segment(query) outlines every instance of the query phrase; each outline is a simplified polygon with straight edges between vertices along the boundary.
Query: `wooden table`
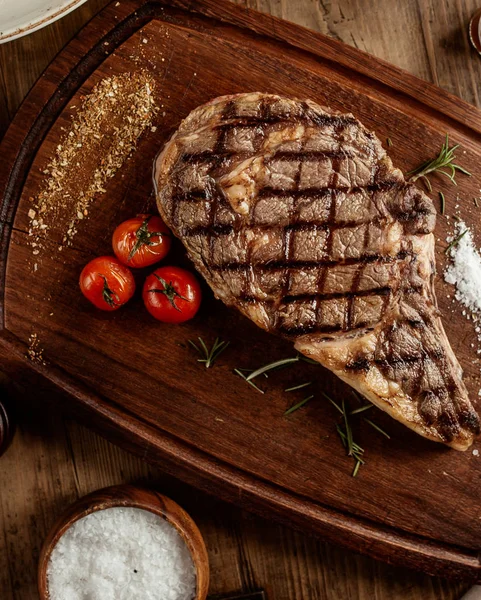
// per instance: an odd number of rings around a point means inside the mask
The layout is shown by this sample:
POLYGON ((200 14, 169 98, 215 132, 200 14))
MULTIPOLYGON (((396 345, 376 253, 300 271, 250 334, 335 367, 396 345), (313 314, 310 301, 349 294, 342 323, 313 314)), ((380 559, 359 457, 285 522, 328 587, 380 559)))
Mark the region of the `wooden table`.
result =
MULTIPOLYGON (((117 448, 75 423, 65 419, 45 403, 41 390, 26 388, 17 381, 12 391, 17 401, 20 424, 12 446, 0 460, 0 599, 36 600, 36 561, 46 532, 59 512, 74 499, 99 487, 124 482, 142 483, 157 488, 180 502, 196 519, 205 537, 210 555, 212 575, 211 593, 265 588, 269 600, 339 600, 343 599, 414 600, 458 599, 467 586, 429 577, 386 565, 358 556, 250 515, 194 490, 117 448)), ((472 103, 480 105, 477 82, 481 80, 481 60, 469 46, 466 31, 470 16, 477 7, 474 0, 334 0, 329 2, 322 0, 236 0, 241 4, 266 11, 335 37, 394 63, 423 78, 432 81, 472 103)), ((106 4, 109 0, 91 0, 61 21, 27 37, 0 47, 0 136, 4 133, 17 108, 31 86, 53 57, 86 21, 106 4)), ((10 384, 0 379, 0 386, 10 384)))

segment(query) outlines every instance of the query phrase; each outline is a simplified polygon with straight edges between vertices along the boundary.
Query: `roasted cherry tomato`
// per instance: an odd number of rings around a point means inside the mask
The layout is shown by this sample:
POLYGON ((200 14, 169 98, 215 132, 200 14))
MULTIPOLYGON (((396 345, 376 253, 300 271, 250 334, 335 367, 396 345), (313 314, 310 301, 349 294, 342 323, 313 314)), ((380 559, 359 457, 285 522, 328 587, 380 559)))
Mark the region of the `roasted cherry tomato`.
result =
POLYGON ((135 282, 131 271, 120 262, 117 258, 108 256, 103 256, 94 259, 85 266, 81 273, 79 283, 82 292, 88 300, 98 308, 107 311, 113 311, 118 309, 129 300, 133 296, 135 289, 135 282))
POLYGON ((176 266, 166 266, 159 268, 146 278, 143 290, 143 300, 148 311, 158 320, 168 323, 179 323, 191 319, 197 312, 201 303, 201 289, 196 277, 190 272, 176 266))
POLYGON ((120 224, 114 232, 112 242, 114 252, 118 259, 124 264, 131 267, 138 268, 149 266, 159 261, 165 257, 169 251, 171 244, 171 233, 160 217, 149 215, 139 215, 120 224))

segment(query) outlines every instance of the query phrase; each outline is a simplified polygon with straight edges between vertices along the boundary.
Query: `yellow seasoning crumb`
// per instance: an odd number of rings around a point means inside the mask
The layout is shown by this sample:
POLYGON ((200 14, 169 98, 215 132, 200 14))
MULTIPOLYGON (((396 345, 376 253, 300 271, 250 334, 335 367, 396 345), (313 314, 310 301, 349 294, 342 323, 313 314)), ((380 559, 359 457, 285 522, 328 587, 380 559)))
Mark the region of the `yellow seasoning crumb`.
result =
POLYGON ((76 113, 71 116, 72 122, 57 145, 55 154, 43 172, 46 176, 41 191, 33 201, 34 206, 29 211, 29 232, 36 242, 42 237, 46 237, 50 227, 63 228, 63 243, 69 246, 77 232, 77 225, 89 215, 89 207, 98 195, 105 193, 107 183, 135 150, 139 138, 147 128, 152 127, 152 120, 157 110, 154 99, 155 81, 146 70, 135 73, 126 73, 102 79, 89 94, 80 97, 81 103, 76 113), (42 214, 42 219, 38 219, 37 214, 42 214))
POLYGON ((36 333, 32 333, 29 338, 29 345, 26 354, 27 358, 28 358, 33 362, 44 365, 47 365, 47 362, 44 357, 43 354, 44 351, 39 345, 38 335, 36 333))

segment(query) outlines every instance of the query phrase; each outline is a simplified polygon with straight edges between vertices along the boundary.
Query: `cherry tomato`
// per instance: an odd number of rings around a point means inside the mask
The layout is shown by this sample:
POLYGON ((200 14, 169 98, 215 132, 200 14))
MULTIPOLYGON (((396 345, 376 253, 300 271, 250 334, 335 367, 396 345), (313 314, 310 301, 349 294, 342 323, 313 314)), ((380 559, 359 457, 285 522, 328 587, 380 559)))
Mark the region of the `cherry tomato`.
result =
POLYGON ((201 289, 196 277, 190 272, 178 267, 166 266, 157 269, 146 279, 143 290, 143 300, 148 311, 158 320, 168 323, 179 323, 191 319, 197 312, 201 303, 201 289))
POLYGON ((113 311, 118 309, 129 300, 133 296, 135 289, 135 282, 131 271, 120 262, 117 258, 108 256, 103 256, 94 259, 85 266, 81 273, 79 282, 81 290, 85 297, 98 308, 107 311, 113 311))
POLYGON ((114 252, 118 259, 124 264, 131 267, 138 268, 149 266, 159 261, 165 257, 170 249, 172 237, 169 230, 160 217, 149 215, 139 215, 120 224, 114 232, 112 242, 114 252))

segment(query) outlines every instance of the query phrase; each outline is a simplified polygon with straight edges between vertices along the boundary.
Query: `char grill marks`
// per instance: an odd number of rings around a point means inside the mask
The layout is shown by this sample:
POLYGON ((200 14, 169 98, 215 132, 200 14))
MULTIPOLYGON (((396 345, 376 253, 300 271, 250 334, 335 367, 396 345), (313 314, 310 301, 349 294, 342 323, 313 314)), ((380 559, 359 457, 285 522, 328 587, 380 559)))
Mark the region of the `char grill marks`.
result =
MULTIPOLYGON (((161 215, 185 244, 194 263, 223 302, 236 306, 263 328, 292 338, 298 347, 350 382, 367 378, 375 369, 407 395, 417 410, 405 419, 412 428, 428 427, 432 438, 450 442, 463 430, 478 431, 478 418, 469 402, 458 365, 442 329, 433 292, 434 257, 431 243, 436 214, 430 200, 393 167, 378 139, 352 116, 331 113, 309 101, 302 102, 264 94, 244 94, 216 100, 191 112, 157 161, 158 198, 161 215), (350 347, 344 363, 338 366, 322 348, 341 341, 350 347)), ((382 405, 400 421, 405 409, 382 405)))
POLYGON ((332 332, 372 326, 378 321, 389 300, 391 288, 388 282, 397 268, 395 256, 383 252, 385 230, 395 223, 385 203, 375 197, 387 193, 394 199, 405 184, 401 178, 383 172, 372 158, 375 154, 372 136, 363 130, 361 144, 351 147, 344 144, 344 137, 350 138, 349 128, 357 127, 357 121, 350 116, 322 115, 304 102, 296 111, 283 111, 281 106, 266 100, 260 103, 256 114, 243 114, 234 100, 227 103, 208 137, 183 148, 172 175, 173 186, 171 202, 172 221, 182 237, 191 239, 193 245, 208 248, 202 259, 209 271, 223 277, 233 297, 241 303, 257 304, 268 319, 267 328, 291 335, 315 331, 332 332), (253 199, 243 207, 245 187, 230 175, 241 164, 252 166, 252 180, 246 182, 253 199), (332 280, 349 278, 349 289, 334 292, 332 280), (366 163, 360 167, 354 161, 360 153, 366 163))

